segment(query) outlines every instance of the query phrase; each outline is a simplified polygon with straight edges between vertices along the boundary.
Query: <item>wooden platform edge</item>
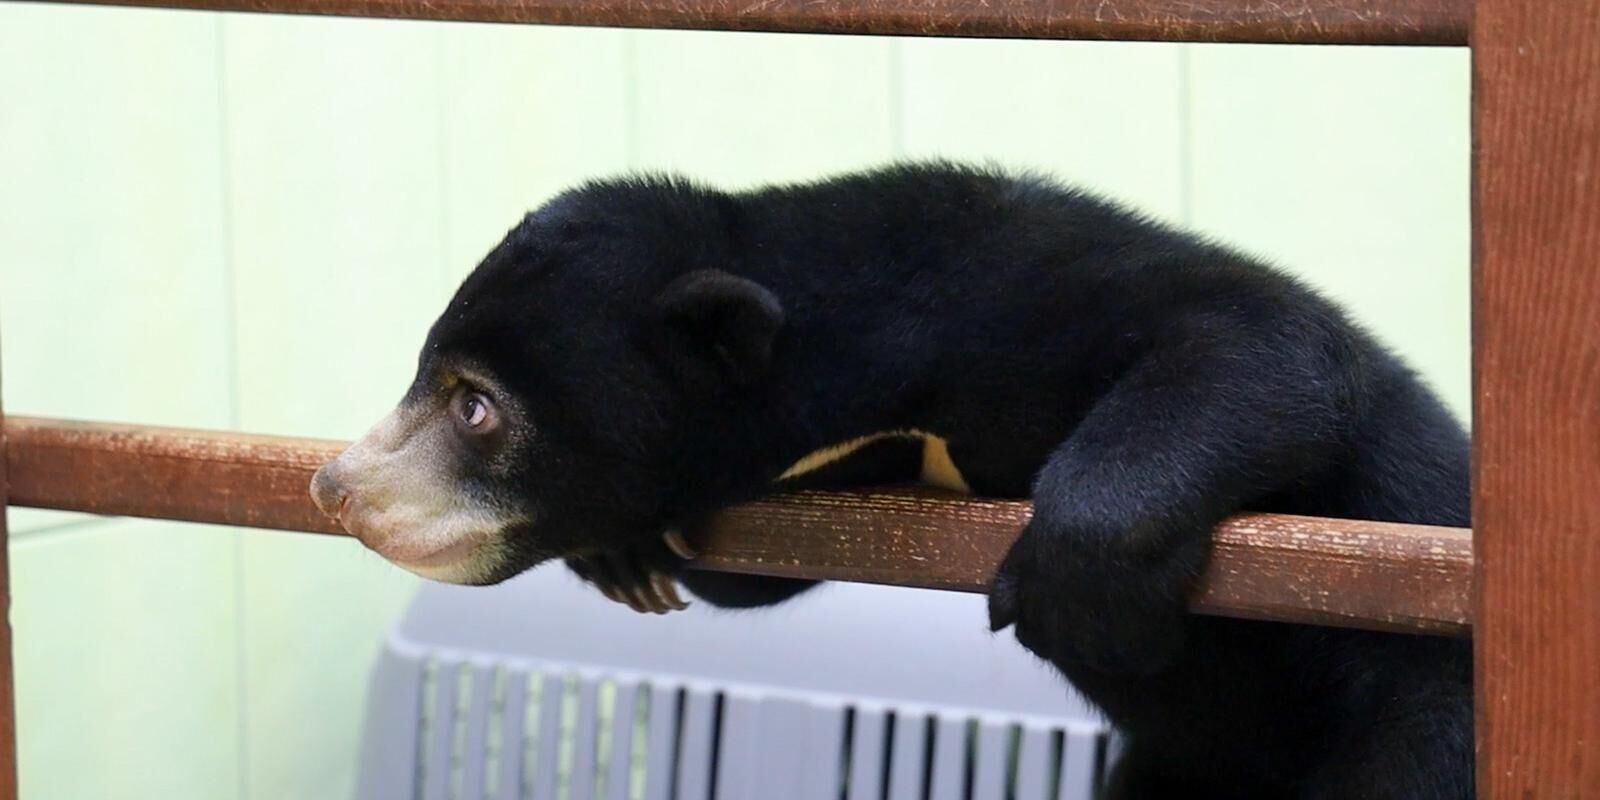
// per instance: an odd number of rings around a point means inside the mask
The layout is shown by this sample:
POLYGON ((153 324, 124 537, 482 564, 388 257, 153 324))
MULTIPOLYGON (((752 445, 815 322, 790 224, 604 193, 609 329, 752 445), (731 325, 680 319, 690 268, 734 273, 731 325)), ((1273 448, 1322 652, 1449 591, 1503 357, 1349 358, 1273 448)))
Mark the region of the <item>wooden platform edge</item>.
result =
MULTIPOLYGON (((15 417, 6 420, 11 503, 35 507, 307 532, 340 533, 310 502, 306 490, 312 471, 343 448, 340 442, 233 433, 15 417)), ((1472 533, 1466 529, 1257 514, 1229 519, 1216 532, 1214 558, 1192 605, 1198 613, 1402 632, 1467 635, 1471 622, 1472 533)), ((735 572, 984 592, 994 569, 1032 512, 1028 503, 978 499, 932 491, 871 491, 780 495, 727 510, 691 536, 703 553, 695 566, 735 572)))
POLYGON ((887 0, 865 3, 852 0, 55 0, 69 3, 268 13, 607 27, 820 33, 1142 41, 1382 45, 1466 45, 1471 14, 1471 0, 1309 0, 1286 4, 1237 0, 887 0))

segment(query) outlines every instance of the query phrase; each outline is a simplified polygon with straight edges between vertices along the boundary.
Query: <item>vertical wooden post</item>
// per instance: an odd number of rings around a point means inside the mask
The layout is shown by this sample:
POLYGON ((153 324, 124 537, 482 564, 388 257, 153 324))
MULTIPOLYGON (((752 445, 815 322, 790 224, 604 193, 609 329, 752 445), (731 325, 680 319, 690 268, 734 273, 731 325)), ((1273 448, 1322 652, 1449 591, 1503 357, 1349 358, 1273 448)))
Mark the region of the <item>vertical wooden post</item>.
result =
POLYGON ((0 800, 14 800, 18 797, 12 655, 10 617, 9 542, 6 519, 8 481, 6 472, 7 454, 5 437, 3 404, 0 404, 0 800))
POLYGON ((1474 91, 1474 295, 1476 642, 1479 797, 1493 800, 1600 797, 1600 2, 1532 3, 1521 0, 1478 0, 1472 32, 1474 91))

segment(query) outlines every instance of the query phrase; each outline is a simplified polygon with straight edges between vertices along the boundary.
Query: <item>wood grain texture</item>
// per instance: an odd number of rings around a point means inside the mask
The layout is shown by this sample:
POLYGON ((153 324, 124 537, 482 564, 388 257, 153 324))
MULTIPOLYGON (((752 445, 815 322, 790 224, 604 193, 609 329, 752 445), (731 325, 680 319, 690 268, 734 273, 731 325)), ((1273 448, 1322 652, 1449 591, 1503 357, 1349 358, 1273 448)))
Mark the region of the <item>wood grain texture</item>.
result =
MULTIPOLYGON (((6 459, 0 457, 0 800, 16 800, 18 793, 17 755, 16 738, 14 680, 10 616, 9 544, 6 516, 8 501, 8 480, 6 459)), ((0 455, 7 451, 6 422, 3 406, 0 406, 0 455)))
MULTIPOLYGON (((12 503, 28 506, 309 532, 342 533, 312 506, 306 492, 312 471, 345 447, 340 442, 13 417, 7 424, 12 503)), ((1215 558, 1193 603, 1197 613, 1454 635, 1470 631, 1471 532, 1462 529, 1269 515, 1241 515, 1217 530, 1215 558)), ((692 536, 704 554, 695 566, 737 572, 984 592, 992 573, 1030 515, 1030 504, 916 491, 785 494, 725 511, 692 536)))
MULTIPOLYGON (((1470 624, 1470 533, 1461 529, 1248 513, 1228 520, 1216 531, 1213 560, 1191 605, 1197 613, 1400 631, 1467 634, 1470 624)), ((707 566, 728 571, 981 592, 1032 512, 1030 504, 916 490, 784 494, 725 511, 694 538, 707 566)))
POLYGON ((348 445, 337 441, 276 437, 226 432, 13 417, 6 421, 6 460, 10 473, 10 503, 17 505, 110 515, 168 519, 283 530, 340 534, 344 531, 311 505, 308 490, 311 474, 348 445))
POLYGON ((1474 522, 1479 556, 1476 652, 1479 794, 1480 798, 1600 798, 1600 255, 1600 23, 1600 6, 1592 2, 1549 4, 1505 0, 1478 0, 1474 34, 1475 378, 1474 522))
POLYGON ((793 32, 1162 41, 1423 45, 1466 44, 1471 0, 1079 0, 64 0, 98 4, 302 14, 592 26, 793 32))

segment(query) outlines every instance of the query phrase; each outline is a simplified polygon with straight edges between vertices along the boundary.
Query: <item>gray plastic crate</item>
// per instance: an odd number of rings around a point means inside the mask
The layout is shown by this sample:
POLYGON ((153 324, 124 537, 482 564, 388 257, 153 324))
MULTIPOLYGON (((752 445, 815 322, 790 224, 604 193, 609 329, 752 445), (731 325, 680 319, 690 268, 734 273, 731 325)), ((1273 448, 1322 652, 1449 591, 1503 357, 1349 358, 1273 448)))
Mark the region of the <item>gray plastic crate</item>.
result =
POLYGON ((470 588, 425 584, 381 649, 370 684, 358 798, 371 800, 1090 800, 1105 759, 1106 729, 1097 716, 1047 667, 1017 646, 1010 635, 989 635, 982 596, 842 584, 823 586, 778 608, 748 612, 717 611, 702 604, 670 616, 641 616, 603 599, 558 567, 546 567, 493 588, 470 588))

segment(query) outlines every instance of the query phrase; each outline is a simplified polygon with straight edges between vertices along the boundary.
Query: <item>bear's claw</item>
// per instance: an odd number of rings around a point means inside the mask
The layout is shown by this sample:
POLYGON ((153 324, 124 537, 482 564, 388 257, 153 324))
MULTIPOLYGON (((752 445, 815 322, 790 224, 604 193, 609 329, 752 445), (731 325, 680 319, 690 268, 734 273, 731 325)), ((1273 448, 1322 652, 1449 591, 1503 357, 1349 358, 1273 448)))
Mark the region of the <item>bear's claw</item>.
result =
POLYGON ((664 543, 672 553, 685 560, 691 560, 697 557, 698 553, 690 546, 681 531, 674 528, 665 532, 662 537, 664 543))
MULTIPOLYGON (((672 576, 651 567, 646 559, 631 550, 568 558, 568 564, 581 578, 591 583, 608 599, 626 605, 637 612, 659 614, 686 609, 689 604, 682 599, 672 576)), ((673 555, 686 560, 696 555, 680 532, 673 530, 663 534, 662 541, 673 555)))

